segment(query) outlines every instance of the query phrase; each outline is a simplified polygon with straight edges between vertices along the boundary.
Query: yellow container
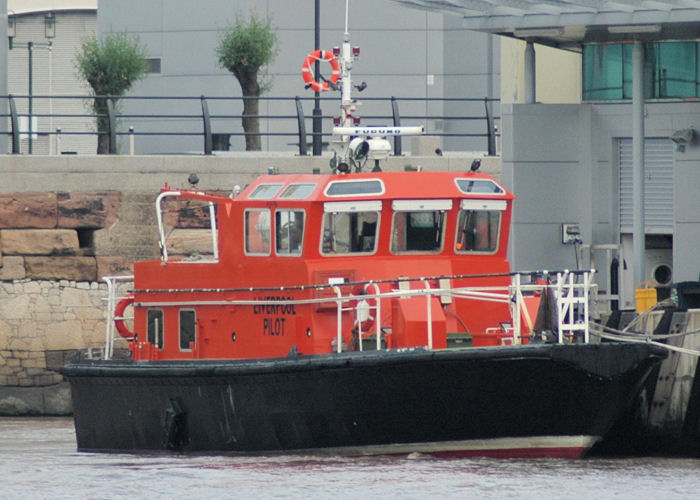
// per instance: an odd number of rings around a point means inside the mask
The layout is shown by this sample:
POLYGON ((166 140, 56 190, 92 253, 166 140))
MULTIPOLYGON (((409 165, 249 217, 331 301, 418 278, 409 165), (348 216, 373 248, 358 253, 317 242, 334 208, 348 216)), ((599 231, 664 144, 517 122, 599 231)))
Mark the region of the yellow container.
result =
POLYGON ((639 288, 635 290, 636 304, 636 312, 639 313, 646 311, 653 307, 657 302, 657 292, 656 288, 639 288))

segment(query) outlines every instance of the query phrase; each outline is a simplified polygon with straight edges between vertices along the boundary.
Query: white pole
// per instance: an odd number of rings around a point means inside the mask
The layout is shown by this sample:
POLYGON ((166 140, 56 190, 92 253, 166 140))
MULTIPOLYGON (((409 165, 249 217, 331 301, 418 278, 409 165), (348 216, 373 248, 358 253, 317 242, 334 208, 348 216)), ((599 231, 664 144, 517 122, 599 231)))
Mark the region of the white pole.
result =
MULTIPOLYGON (((427 305, 427 325, 428 345, 428 349, 431 350, 433 349, 433 340, 432 317, 432 309, 431 305, 432 293, 426 293, 427 305)), ((424 278, 423 280, 424 284, 427 290, 431 289, 430 285, 424 278)))
POLYGON ((633 94, 632 98, 633 154, 632 196, 633 200, 633 256, 634 288, 640 287, 644 281, 645 253, 645 229, 644 206, 644 165, 645 161, 644 148, 645 133, 644 114, 644 47, 642 41, 635 41, 633 49, 633 94))

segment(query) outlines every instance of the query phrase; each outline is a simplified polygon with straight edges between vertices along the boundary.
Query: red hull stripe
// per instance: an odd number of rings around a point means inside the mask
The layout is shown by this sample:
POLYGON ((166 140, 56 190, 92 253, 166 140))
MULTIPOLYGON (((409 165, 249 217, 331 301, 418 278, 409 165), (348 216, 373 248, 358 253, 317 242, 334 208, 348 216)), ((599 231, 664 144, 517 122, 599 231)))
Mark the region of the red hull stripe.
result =
POLYGON ((423 454, 438 457, 456 457, 529 458, 545 457, 566 458, 581 458, 601 438, 596 436, 576 435, 578 436, 543 436, 502 438, 475 440, 394 444, 351 447, 316 449, 312 451, 325 455, 365 456, 372 455, 407 455, 413 453, 423 454))

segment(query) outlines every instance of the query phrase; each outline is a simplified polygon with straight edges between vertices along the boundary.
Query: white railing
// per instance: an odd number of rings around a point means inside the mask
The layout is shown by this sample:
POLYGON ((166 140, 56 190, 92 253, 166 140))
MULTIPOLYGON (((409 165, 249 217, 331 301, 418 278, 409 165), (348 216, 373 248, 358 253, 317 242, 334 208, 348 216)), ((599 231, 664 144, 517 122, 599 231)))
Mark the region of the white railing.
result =
POLYGON ((116 327, 114 321, 118 319, 122 320, 131 319, 126 317, 116 317, 114 312, 119 301, 125 298, 128 291, 123 288, 130 287, 133 283, 133 276, 127 275, 123 276, 107 276, 103 278, 107 285, 108 292, 105 300, 106 304, 106 321, 105 344, 103 352, 103 359, 108 360, 112 358, 116 327))
MULTIPOLYGON (((527 309, 526 300, 534 294, 543 294, 547 292, 553 301, 556 318, 556 338, 558 343, 590 342, 590 303, 596 287, 592 279, 594 271, 576 272, 564 271, 550 274, 543 273, 547 280, 533 283, 522 283, 522 277, 533 273, 512 273, 510 286, 476 287, 449 287, 451 277, 441 277, 437 288, 431 287, 427 278, 416 280, 398 279, 398 288, 382 292, 377 281, 362 282, 364 295, 343 294, 342 288, 350 284, 333 284, 316 287, 333 290, 333 296, 306 299, 270 300, 206 300, 139 302, 139 306, 148 307, 238 306, 332 304, 336 312, 336 339, 333 347, 336 352, 343 352, 343 319, 346 314, 352 314, 358 331, 359 350, 363 350, 362 340, 366 333, 375 335, 377 351, 381 349, 382 333, 384 329, 382 314, 382 301, 395 298, 426 296, 426 348, 433 349, 432 306, 434 296, 443 304, 457 300, 473 300, 509 304, 511 311, 511 323, 499 326, 510 344, 522 344, 524 325, 528 332, 534 332, 535 320, 527 309), (363 314, 367 312, 374 317, 372 332, 363 332, 357 304, 361 301, 366 301, 363 314), (417 281, 423 284, 423 288, 405 288, 406 281, 417 281)), ((127 318, 116 318, 114 312, 116 305, 124 296, 122 289, 133 282, 133 276, 115 276, 104 278, 108 285, 106 338, 104 355, 106 360, 112 357, 115 334, 114 320, 127 318)), ((301 287, 279 287, 278 291, 297 290, 301 287)), ((256 292, 254 288, 239 291, 256 292)), ((172 292, 184 292, 173 288, 172 292)), ((204 290, 192 289, 192 293, 204 290)), ((352 283, 354 289, 359 283, 352 283)), ((302 287, 306 290, 315 287, 302 287)))

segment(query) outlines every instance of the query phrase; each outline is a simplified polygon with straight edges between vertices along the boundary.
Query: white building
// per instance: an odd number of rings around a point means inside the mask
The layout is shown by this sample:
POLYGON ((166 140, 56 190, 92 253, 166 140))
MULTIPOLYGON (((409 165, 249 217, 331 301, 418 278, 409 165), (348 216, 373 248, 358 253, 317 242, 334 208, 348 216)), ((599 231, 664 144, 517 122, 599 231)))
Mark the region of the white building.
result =
MULTIPOLYGON (((89 89, 85 83, 79 79, 74 63, 77 50, 86 38, 95 34, 97 21, 97 0, 6 0, 8 23, 8 53, 7 93, 13 95, 17 113, 23 115, 17 122, 21 132, 20 151, 24 153, 43 154, 56 153, 57 143, 62 152, 95 153, 96 145, 94 118, 75 116, 90 114, 89 101, 81 99, 64 99, 60 96, 82 96, 88 94, 89 89), (29 120, 30 92, 33 119, 31 139, 29 132, 29 120), (61 132, 60 137, 56 134, 59 128, 61 132)), ((8 148, 12 149, 11 140, 7 140, 8 148)))

